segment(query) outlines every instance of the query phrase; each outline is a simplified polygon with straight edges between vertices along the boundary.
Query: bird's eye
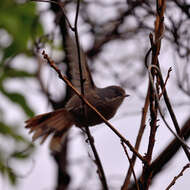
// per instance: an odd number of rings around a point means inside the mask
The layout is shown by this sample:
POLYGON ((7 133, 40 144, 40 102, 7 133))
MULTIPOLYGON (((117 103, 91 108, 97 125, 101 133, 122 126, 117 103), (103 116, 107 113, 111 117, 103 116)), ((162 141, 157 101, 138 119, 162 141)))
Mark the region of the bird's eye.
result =
POLYGON ((123 96, 123 93, 117 89, 115 89, 115 95, 118 96, 123 96))
POLYGON ((118 87, 112 87, 112 91, 114 96, 117 97, 125 95, 124 94, 124 93, 123 89, 122 89, 118 87))

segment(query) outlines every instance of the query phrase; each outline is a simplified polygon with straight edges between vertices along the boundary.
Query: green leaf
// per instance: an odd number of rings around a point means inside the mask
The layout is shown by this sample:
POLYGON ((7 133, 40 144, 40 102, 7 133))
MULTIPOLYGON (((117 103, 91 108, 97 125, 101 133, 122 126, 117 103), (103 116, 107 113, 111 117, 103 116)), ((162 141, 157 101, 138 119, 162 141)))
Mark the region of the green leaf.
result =
POLYGON ((12 185, 15 185, 17 182, 17 177, 12 168, 8 167, 7 168, 7 173, 10 181, 12 185))
POLYGON ((16 152, 12 154, 11 157, 13 157, 17 159, 24 159, 28 158, 30 154, 28 154, 21 152, 16 152))
POLYGON ((4 159, 3 161, 1 157, 0 160, 0 172, 4 175, 6 171, 6 168, 4 164, 4 159))
POLYGON ((34 146, 33 144, 29 144, 27 148, 28 149, 26 149, 22 151, 16 151, 12 153, 10 157, 13 158, 21 160, 25 159, 29 157, 33 150, 34 146))
POLYGON ((14 69, 9 67, 8 69, 6 66, 6 75, 9 77, 34 77, 34 74, 32 74, 28 72, 27 71, 14 69))
POLYGON ((15 127, 10 126, 6 124, 5 123, 0 121, 0 133, 3 135, 10 136, 14 138, 14 140, 18 141, 27 142, 25 139, 25 138, 18 134, 17 133, 15 129, 15 127))
POLYGON ((12 135, 12 131, 13 132, 11 128, 9 126, 2 122, 0 122, 0 133, 6 135, 12 135))
POLYGON ((12 42, 8 47, 4 48, 3 53, 3 61, 11 56, 14 56, 20 53, 24 53, 28 55, 28 45, 30 41, 31 43, 32 37, 32 36, 36 38, 37 36, 41 36, 43 33, 43 28, 40 22, 39 18, 36 14, 36 7, 35 3, 30 3, 18 4, 13 1, 11 1, 7 2, 7 0, 3 2, 1 2, 0 10, 0 28, 2 28, 7 31, 10 36, 12 40, 12 42))
POLYGON ((26 114, 27 116, 32 117, 34 116, 34 112, 33 111, 29 106, 26 101, 25 97, 19 92, 9 92, 6 90, 1 86, 0 89, 1 92, 9 99, 13 102, 21 106, 21 107, 26 114))
POLYGON ((1 82, 6 79, 9 78, 22 78, 33 77, 36 75, 23 70, 20 70, 5 66, 3 69, 5 71, 1 73, 0 78, 0 82, 1 82))
POLYGON ((15 185, 17 181, 17 177, 12 168, 11 168, 6 165, 5 164, 1 159, 0 162, 0 171, 5 177, 7 175, 12 185, 15 185))
MULTIPOLYGON (((19 105, 19 107, 23 109, 27 116, 31 117, 35 115, 33 111, 28 104, 24 95, 18 91, 9 91, 6 87, 4 81, 8 79, 15 78, 25 78, 34 77, 34 74, 28 72, 23 69, 16 69, 11 67, 14 60, 12 59, 15 57, 22 54, 29 57, 34 56, 30 48, 33 45, 34 39, 43 35, 43 28, 40 22, 39 16, 37 14, 36 3, 27 2, 25 3, 16 3, 20 1, 14 0, 0 0, 0 30, 4 29, 3 30, 7 32, 8 43, 0 45, 0 95, 2 95, 15 104, 19 105)), ((9 178, 10 183, 14 185, 17 181, 16 169, 14 170, 15 167, 9 166, 7 164, 7 158, 13 159, 22 160, 26 158, 30 155, 32 149, 29 142, 17 132, 17 126, 12 126, 4 122, 4 115, 0 114, 2 121, 0 119, 0 135, 4 137, 5 141, 9 142, 11 138, 15 144, 15 146, 13 150, 6 151, 5 147, 0 146, 0 174, 9 178), (17 150, 24 146, 22 145, 27 146, 27 151, 18 152, 17 150)), ((3 44, 7 42, 2 41, 3 44)))

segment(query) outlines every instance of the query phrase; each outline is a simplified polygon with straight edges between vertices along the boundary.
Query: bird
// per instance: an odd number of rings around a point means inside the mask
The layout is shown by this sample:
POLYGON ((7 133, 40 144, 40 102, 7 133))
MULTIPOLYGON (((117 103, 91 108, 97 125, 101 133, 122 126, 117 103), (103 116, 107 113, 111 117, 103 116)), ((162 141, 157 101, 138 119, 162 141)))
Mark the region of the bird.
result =
MULTIPOLYGON (((25 120, 26 124, 25 128, 30 129, 29 133, 33 133, 32 141, 34 141, 39 138, 41 138, 41 145, 51 133, 53 135, 50 142, 50 150, 54 152, 60 152, 66 136, 70 128, 74 125, 82 129, 83 129, 84 125, 88 127, 103 123, 103 121, 97 113, 88 106, 84 104, 78 95, 73 92, 70 98, 67 102, 65 106, 54 111, 38 115, 26 121, 25 120)), ((80 55, 81 59, 82 75, 84 79, 83 83, 84 91, 84 95, 87 100, 108 120, 112 118, 122 103, 124 98, 128 96, 123 88, 119 86, 114 86, 114 85, 102 88, 97 87, 94 82, 90 71, 87 62, 86 56, 84 52, 80 46, 80 55)), ((77 89, 81 92, 80 80, 80 76, 78 60, 77 47, 73 37, 69 34, 66 39, 67 51, 71 53, 69 53, 68 59, 70 66, 71 84, 77 89)))

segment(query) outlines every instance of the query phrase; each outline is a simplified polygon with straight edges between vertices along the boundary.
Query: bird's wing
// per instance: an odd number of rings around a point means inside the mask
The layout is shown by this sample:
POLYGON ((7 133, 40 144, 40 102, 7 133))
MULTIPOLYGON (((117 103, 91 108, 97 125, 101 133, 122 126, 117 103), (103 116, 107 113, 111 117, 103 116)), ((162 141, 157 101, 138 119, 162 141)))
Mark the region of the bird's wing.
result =
MULTIPOLYGON (((69 34, 68 33, 66 40, 66 49, 67 57, 69 65, 69 72, 71 79, 72 84, 80 91, 81 91, 80 74, 79 65, 78 61, 79 62, 77 47, 75 40, 75 38, 69 34)), ((89 68, 87 64, 87 60, 85 55, 84 52, 80 46, 80 56, 82 72, 83 79, 84 83, 83 82, 84 90, 86 91, 90 89, 95 87, 89 68)))

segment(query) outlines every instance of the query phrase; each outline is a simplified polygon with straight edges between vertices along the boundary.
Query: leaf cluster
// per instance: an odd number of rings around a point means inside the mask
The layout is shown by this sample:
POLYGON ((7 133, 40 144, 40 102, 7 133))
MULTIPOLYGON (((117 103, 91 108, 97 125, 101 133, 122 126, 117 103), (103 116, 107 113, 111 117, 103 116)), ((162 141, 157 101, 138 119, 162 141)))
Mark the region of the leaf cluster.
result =
POLYGON ((10 107, 8 107, 8 111, 12 106, 17 105, 17 107, 22 109, 17 109, 18 115, 23 113, 27 116, 30 117, 34 116, 34 111, 28 103, 24 93, 18 90, 12 90, 8 85, 10 81, 14 81, 16 80, 25 85, 25 80, 30 78, 34 78, 35 73, 30 72, 23 68, 21 69, 15 66, 14 65, 15 59, 19 56, 24 56, 28 58, 24 61, 33 57, 33 54, 31 50, 31 46, 33 43, 33 38, 43 34, 43 28, 39 20, 39 16, 36 14, 37 10, 35 3, 20 3, 15 0, 1 0, 0 11, 0 80, 0 139, 0 172, 2 176, 6 177, 10 180, 11 184, 16 184, 18 177, 14 168, 14 164, 12 167, 8 162, 11 158, 11 162, 12 162, 29 158, 32 152, 33 147, 27 139, 21 133, 19 129, 21 126, 19 121, 8 121, 5 117, 7 113, 3 105, 7 105, 3 101, 9 102, 10 107), (27 151, 22 151, 25 146, 27 151), (7 145, 6 147, 3 145, 7 145))

